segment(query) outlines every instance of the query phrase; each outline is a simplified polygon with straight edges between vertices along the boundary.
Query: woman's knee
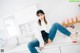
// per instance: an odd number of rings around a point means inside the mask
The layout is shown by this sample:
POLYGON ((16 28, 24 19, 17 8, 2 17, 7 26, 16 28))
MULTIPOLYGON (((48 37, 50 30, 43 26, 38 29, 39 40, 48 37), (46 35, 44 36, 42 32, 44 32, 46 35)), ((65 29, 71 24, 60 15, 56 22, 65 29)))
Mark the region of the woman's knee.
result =
POLYGON ((29 42, 27 46, 29 47, 27 48, 31 48, 32 46, 31 42, 29 42))
POLYGON ((56 23, 53 24, 53 26, 59 26, 60 24, 56 22, 56 23))

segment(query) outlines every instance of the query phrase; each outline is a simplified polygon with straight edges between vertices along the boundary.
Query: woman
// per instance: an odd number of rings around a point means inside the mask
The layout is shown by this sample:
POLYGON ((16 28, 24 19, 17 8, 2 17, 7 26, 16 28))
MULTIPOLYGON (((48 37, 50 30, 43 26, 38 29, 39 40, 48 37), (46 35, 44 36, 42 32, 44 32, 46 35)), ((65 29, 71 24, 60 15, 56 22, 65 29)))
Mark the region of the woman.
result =
POLYGON ((72 36, 71 32, 70 32, 64 27, 58 23, 54 23, 51 27, 50 25, 47 21, 45 17, 45 13, 41 10, 38 10, 36 14, 39 18, 38 23, 37 21, 34 25, 35 29, 34 27, 35 31, 34 29, 35 33, 35 35, 36 39, 30 42, 29 41, 28 47, 31 53, 38 53, 38 52, 35 47, 39 47, 41 51, 42 48, 43 49, 45 44, 52 42, 56 34, 57 30, 58 30, 62 33, 70 37, 72 36))

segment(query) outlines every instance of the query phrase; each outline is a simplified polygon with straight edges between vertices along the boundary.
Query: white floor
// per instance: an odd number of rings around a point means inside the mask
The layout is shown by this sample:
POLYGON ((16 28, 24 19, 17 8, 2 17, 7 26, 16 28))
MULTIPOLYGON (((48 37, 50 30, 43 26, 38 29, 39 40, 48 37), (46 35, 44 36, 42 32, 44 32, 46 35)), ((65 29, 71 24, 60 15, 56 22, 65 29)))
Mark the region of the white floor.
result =
MULTIPOLYGON (((62 44, 52 43, 45 46, 45 48, 40 52, 43 53, 80 53, 80 45, 78 44, 68 44, 70 43, 62 44)), ((24 44, 19 46, 18 46, 12 50, 8 51, 3 52, 5 53, 30 53, 28 49, 26 44, 24 44)))

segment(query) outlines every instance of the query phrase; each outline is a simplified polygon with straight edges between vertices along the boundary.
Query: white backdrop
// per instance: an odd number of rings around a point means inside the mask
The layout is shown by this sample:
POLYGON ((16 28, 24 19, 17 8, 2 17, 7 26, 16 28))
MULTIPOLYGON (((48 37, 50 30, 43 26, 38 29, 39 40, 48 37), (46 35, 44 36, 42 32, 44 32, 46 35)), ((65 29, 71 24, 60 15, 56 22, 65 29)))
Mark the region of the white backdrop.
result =
MULTIPOLYGON (((21 25, 25 24, 29 22, 32 22, 38 19, 36 16, 36 11, 38 10, 36 5, 33 5, 33 6, 26 8, 23 9, 11 14, 7 16, 5 17, 7 18, 4 18, 5 25, 7 29, 8 33, 9 36, 6 38, 11 38, 12 37, 21 35, 20 26, 21 25), (12 18, 12 19, 11 20, 11 18, 12 18)), ((28 29, 27 28, 27 30, 28 30, 28 29)))
POLYGON ((29 7, 16 12, 13 14, 15 18, 15 20, 18 25, 22 24, 33 21, 37 19, 36 14, 37 9, 38 10, 36 5, 29 7))

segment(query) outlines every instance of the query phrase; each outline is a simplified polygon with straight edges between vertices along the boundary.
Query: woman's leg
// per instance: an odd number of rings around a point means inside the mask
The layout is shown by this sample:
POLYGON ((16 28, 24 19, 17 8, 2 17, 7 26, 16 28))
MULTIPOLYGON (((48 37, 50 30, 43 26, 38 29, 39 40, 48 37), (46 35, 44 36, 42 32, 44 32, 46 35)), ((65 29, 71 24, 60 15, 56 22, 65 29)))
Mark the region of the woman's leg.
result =
POLYGON ((35 47, 39 47, 39 42, 36 38, 36 40, 34 40, 28 43, 28 47, 31 53, 38 53, 38 52, 35 47))
POLYGON ((53 24, 52 28, 50 30, 49 34, 49 38, 52 42, 56 34, 57 30, 58 30, 62 33, 68 36, 70 36, 71 33, 64 27, 58 23, 54 23, 56 24, 53 24))

